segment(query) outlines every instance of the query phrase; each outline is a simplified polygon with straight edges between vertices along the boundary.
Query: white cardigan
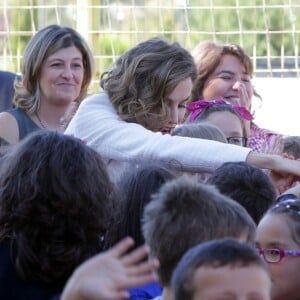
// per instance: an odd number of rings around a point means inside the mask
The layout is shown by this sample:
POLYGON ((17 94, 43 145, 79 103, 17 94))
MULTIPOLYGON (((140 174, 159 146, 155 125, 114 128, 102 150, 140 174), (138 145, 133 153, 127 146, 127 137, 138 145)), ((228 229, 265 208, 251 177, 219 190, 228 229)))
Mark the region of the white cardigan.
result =
POLYGON ((247 148, 208 140, 176 136, 164 135, 158 132, 153 132, 136 123, 129 123, 124 121, 118 116, 109 99, 106 93, 100 93, 87 98, 81 104, 79 108, 65 132, 83 140, 90 146, 96 150, 106 161, 110 163, 108 166, 109 172, 115 172, 119 173, 121 165, 128 163, 132 165, 144 163, 156 164, 182 171, 197 172, 211 172, 225 162, 230 161, 245 161, 248 154, 251 150, 247 148), (115 163, 111 163, 112 159, 115 163))

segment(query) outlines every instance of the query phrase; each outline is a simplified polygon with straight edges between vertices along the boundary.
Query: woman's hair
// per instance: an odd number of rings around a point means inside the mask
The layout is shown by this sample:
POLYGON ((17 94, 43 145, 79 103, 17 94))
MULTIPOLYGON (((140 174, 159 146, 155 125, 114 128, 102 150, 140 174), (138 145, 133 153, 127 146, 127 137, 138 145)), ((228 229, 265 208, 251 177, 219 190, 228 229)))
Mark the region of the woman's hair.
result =
POLYGON ((218 66, 223 56, 227 54, 232 55, 238 58, 244 66, 247 73, 251 76, 253 75, 253 65, 251 60, 242 47, 236 44, 220 44, 212 42, 204 42, 199 44, 193 49, 192 54, 194 58, 196 64, 197 72, 197 76, 193 88, 192 92, 191 101, 199 100, 199 97, 201 97, 205 83, 208 78, 214 71, 218 66))
POLYGON ((214 125, 208 123, 202 122, 200 123, 188 124, 184 124, 176 127, 172 132, 171 135, 175 136, 179 136, 197 138, 219 141, 220 142, 227 143, 226 137, 220 129, 214 125))
POLYGON ((107 93, 111 102, 123 120, 140 124, 149 129, 156 131, 164 124, 169 117, 166 108, 166 99, 180 82, 188 78, 195 79, 196 75, 196 68, 191 54, 177 43, 169 43, 159 38, 152 38, 141 43, 124 53, 116 62, 112 69, 102 75, 101 86, 107 93), (154 124, 149 124, 152 116, 155 116, 158 121, 154 124))
POLYGON ((239 114, 239 113, 235 111, 235 110, 231 104, 215 104, 217 105, 213 105, 206 108, 196 117, 194 121, 195 123, 205 122, 210 115, 215 112, 229 112, 236 116, 240 121, 243 133, 243 137, 244 137, 248 138, 248 136, 246 128, 243 120, 239 114))
POLYGON ((279 202, 270 208, 266 213, 266 215, 269 214, 281 214, 285 216, 286 216, 287 223, 290 229, 293 240, 299 245, 300 245, 300 199, 292 199, 288 200, 289 199, 279 202))
POLYGON ((38 110, 40 103, 41 92, 39 84, 39 78, 43 62, 51 55, 61 49, 74 46, 81 52, 83 61, 84 72, 84 76, 81 89, 81 93, 76 101, 79 103, 87 94, 87 90, 93 77, 94 62, 93 55, 88 45, 78 32, 70 28, 57 25, 50 25, 38 31, 30 40, 25 47, 22 64, 22 78, 15 81, 15 95, 13 101, 16 107, 18 107, 30 113, 34 113, 38 110))
POLYGON ((141 166, 137 169, 128 170, 122 177, 122 181, 118 184, 120 193, 123 197, 121 213, 121 220, 118 227, 118 240, 131 235, 135 242, 135 248, 145 243, 141 228, 141 221, 145 206, 151 201, 151 197, 153 193, 157 192, 162 185, 169 180, 175 178, 175 175, 163 167, 157 166, 141 166))
POLYGON ((0 181, 0 243, 8 243, 12 250, 12 258, 18 274, 22 278, 26 280, 36 280, 44 282, 64 283, 76 266, 89 257, 104 249, 104 238, 108 230, 114 222, 114 212, 117 210, 115 196, 104 165, 99 154, 75 138, 50 131, 40 131, 29 136, 11 150, 10 154, 5 156, 1 166, 0 181))

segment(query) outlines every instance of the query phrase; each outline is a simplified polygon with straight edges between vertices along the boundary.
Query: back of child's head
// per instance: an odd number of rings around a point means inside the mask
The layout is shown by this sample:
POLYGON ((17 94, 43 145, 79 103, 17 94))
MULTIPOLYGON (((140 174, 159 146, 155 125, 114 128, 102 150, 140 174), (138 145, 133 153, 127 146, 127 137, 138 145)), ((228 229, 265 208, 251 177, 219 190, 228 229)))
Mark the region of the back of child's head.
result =
MULTIPOLYGON (((227 143, 227 140, 223 132, 216 126, 215 125, 204 122, 200 122, 198 123, 186 123, 176 127, 171 133, 171 135, 176 136, 178 136, 196 138, 211 140, 218 141, 223 143, 227 143)), ((193 173, 187 172, 180 172, 179 175, 185 174, 192 175, 198 178, 199 181, 204 182, 205 182, 210 175, 212 173, 202 172, 193 173)))
POLYGON ((179 136, 197 138, 219 141, 220 142, 227 143, 226 137, 220 129, 214 125, 206 123, 207 122, 203 122, 199 123, 189 123, 178 126, 172 131, 171 135, 175 136, 179 136))
POLYGON ((300 157, 300 136, 289 136, 284 138, 284 147, 283 152, 294 157, 295 159, 299 159, 300 157))
POLYGON ((141 221, 143 214, 144 208, 151 200, 151 195, 159 190, 160 186, 169 180, 173 179, 174 175, 170 171, 163 167, 159 166, 154 166, 146 165, 148 166, 143 166, 129 170, 123 174, 122 179, 118 185, 120 194, 123 198, 122 201, 121 220, 118 226, 118 240, 125 237, 130 236, 135 240, 135 248, 145 243, 141 228, 141 221))
MULTIPOLYGON (((195 283, 195 272, 202 268, 207 268, 216 269, 225 267, 234 268, 245 268, 255 266, 260 268, 269 276, 266 264, 261 258, 255 248, 251 245, 229 238, 224 239, 209 241, 196 246, 187 251, 180 261, 172 276, 172 283, 171 283, 174 300, 179 300, 183 299, 188 300, 192 300, 196 289, 199 282, 195 283)), ((268 294, 270 294, 270 281, 268 279, 269 285, 265 287, 268 288, 268 294)), ((211 282, 210 287, 215 283, 211 282)), ((225 275, 230 277, 230 273, 225 275)), ((215 282, 216 287, 219 284, 215 282)))
POLYGON ((159 281, 164 286, 169 286, 173 270, 184 253, 191 247, 199 243, 213 239, 228 237, 241 238, 252 241, 254 237, 255 225, 253 221, 244 208, 234 201, 225 196, 220 194, 214 187, 200 183, 194 179, 186 176, 182 176, 168 182, 162 186, 158 193, 154 194, 152 201, 145 207, 143 222, 143 232, 146 242, 150 247, 153 255, 159 259, 160 263, 160 267, 158 271, 159 281))
POLYGON ((207 183, 215 185, 221 193, 236 201, 246 209, 257 225, 263 215, 271 205, 275 202, 276 196, 276 190, 269 176, 260 169, 245 162, 229 162, 224 164, 213 172, 213 173, 207 181, 207 183))
POLYGON ((85 145, 79 140, 69 136, 50 131, 40 131, 27 137, 14 147, 5 157, 1 166, 0 173, 0 243, 8 241, 13 243, 16 255, 14 257, 18 274, 24 278, 58 283, 67 279, 77 265, 87 258, 102 250, 104 246, 104 237, 114 222, 114 213, 117 208, 114 195, 114 191, 109 179, 104 163, 98 153, 91 148, 85 145))

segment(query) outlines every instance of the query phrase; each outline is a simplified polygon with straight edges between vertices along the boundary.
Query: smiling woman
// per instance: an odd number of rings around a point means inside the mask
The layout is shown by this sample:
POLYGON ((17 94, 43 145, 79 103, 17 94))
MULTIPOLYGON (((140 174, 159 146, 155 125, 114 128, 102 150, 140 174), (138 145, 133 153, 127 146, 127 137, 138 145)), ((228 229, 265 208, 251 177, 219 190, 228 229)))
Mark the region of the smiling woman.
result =
MULTIPOLYGON (((252 82, 253 70, 253 65, 250 58, 241 46, 234 44, 224 44, 212 42, 201 42, 193 49, 192 54, 195 60, 197 69, 197 76, 193 88, 191 100, 196 101, 202 100, 209 101, 219 99, 223 99, 236 106, 241 106, 251 111, 253 95, 257 97, 261 100, 261 98, 254 89, 252 82)), ((258 127, 252 120, 243 120, 249 137, 247 146, 256 152, 267 153, 274 153, 281 154, 283 149, 283 136, 273 131, 263 128, 258 127)))
POLYGON ((130 49, 120 56, 110 70, 102 75, 101 85, 103 91, 84 100, 69 124, 65 132, 83 140, 90 146, 97 150, 107 162, 109 174, 112 180, 116 182, 123 169, 146 163, 160 165, 180 171, 191 172, 210 172, 214 170, 226 161, 245 161, 257 167, 275 170, 280 173, 289 173, 300 176, 300 162, 260 153, 250 153, 250 149, 233 145, 212 141, 166 134, 162 134, 170 131, 175 123, 181 123, 189 96, 192 92, 192 84, 196 76, 196 67, 191 54, 177 43, 170 43, 160 38, 151 38, 130 49))
POLYGON ((94 63, 91 51, 84 39, 73 29, 56 25, 50 25, 37 32, 31 39, 25 48, 22 65, 22 75, 19 81, 15 81, 15 92, 14 103, 16 108, 7 111, 0 114, 0 137, 12 144, 16 143, 32 132, 43 129, 63 132, 75 112, 82 99, 86 96, 88 87, 92 79, 94 63))

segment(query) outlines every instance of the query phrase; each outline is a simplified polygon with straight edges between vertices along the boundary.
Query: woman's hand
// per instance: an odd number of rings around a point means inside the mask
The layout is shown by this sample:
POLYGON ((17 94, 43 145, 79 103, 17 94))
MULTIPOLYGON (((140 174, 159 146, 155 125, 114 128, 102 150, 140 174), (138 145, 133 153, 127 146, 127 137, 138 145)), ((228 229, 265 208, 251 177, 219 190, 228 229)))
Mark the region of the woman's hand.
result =
POLYGON ((238 105, 246 108, 246 109, 250 110, 251 104, 251 100, 252 94, 251 97, 249 95, 245 84, 241 83, 240 82, 239 91, 239 95, 240 103, 238 105))
POLYGON ((266 154, 260 153, 250 152, 246 160, 249 163, 253 165, 262 169, 267 169, 271 170, 271 177, 277 189, 280 194, 292 186, 294 182, 298 181, 300 177, 300 161, 291 159, 291 158, 284 157, 277 155, 266 154))

